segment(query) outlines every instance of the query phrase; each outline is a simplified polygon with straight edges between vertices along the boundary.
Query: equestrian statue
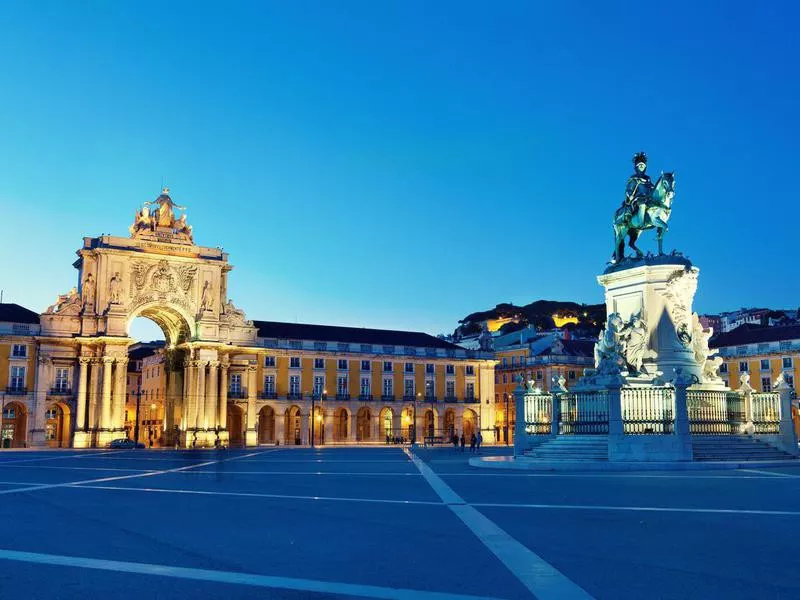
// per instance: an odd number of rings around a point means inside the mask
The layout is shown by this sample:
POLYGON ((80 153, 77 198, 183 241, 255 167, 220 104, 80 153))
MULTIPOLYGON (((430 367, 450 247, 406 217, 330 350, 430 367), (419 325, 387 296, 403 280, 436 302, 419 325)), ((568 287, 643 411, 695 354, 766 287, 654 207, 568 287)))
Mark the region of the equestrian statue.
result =
POLYGON ((626 188, 626 196, 621 207, 615 212, 613 224, 615 241, 612 263, 619 263, 625 258, 624 253, 625 238, 628 237, 628 246, 636 252, 636 258, 643 258, 643 253, 636 245, 636 241, 643 230, 656 229, 659 254, 663 254, 663 236, 667 229, 667 222, 670 216, 675 184, 674 172, 662 173, 654 184, 646 173, 647 165, 647 155, 642 151, 633 156, 634 174, 629 177, 626 188))

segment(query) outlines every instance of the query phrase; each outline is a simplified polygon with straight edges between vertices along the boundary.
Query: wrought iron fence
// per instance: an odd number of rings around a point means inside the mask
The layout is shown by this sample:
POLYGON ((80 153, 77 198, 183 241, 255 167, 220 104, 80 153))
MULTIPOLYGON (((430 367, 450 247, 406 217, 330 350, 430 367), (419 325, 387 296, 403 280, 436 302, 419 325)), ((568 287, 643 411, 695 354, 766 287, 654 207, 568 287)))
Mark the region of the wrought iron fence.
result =
POLYGON ((744 397, 736 392, 693 390, 687 390, 687 407, 691 433, 697 435, 729 435, 738 434, 745 419, 744 397))
POLYGON ((621 393, 621 412, 625 434, 670 434, 674 432, 674 389, 665 387, 653 387, 649 388, 622 388, 621 393))
POLYGON ((583 392, 573 392, 559 395, 559 434, 606 434, 609 430, 608 422, 609 418, 609 398, 606 390, 583 392))
POLYGON ((752 394, 751 400, 752 420, 755 433, 766 434, 775 434, 780 432, 780 395, 774 391, 769 393, 756 393, 752 394))
POLYGON ((549 394, 526 394, 524 397, 524 406, 525 430, 527 434, 536 435, 546 435, 551 433, 553 396, 549 394))

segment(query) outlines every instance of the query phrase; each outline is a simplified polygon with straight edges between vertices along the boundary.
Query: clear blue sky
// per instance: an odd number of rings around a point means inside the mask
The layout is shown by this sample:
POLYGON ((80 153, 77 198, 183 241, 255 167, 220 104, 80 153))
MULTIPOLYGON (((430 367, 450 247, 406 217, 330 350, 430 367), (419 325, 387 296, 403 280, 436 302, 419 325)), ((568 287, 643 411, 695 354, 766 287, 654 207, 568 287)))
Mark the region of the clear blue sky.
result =
MULTIPOLYGON (((421 1, 293 2, 3 2, 0 9, 0 198, 3 219, 1 284, 7 300, 41 310, 77 282, 72 264, 83 235, 126 234, 135 209, 158 194, 163 180, 188 211, 198 244, 225 247, 232 260, 229 294, 252 318, 449 332, 465 314, 506 301, 526 303, 539 298, 602 302, 596 279, 611 252, 610 216, 621 202, 633 152, 643 148, 650 155, 650 172, 676 170, 677 192, 666 247, 684 250, 702 270, 696 308, 704 313, 751 305, 798 307, 796 175, 800 88, 797 3, 670 2, 666 3, 425 2, 421 1)), ((642 248, 655 249, 654 234, 646 233, 642 248)))

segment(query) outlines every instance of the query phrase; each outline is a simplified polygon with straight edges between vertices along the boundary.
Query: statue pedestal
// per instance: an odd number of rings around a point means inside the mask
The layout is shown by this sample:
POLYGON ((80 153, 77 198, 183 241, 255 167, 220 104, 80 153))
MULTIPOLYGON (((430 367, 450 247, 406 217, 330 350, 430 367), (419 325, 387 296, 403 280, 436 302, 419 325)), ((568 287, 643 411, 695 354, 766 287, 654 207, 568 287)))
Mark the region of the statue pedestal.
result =
POLYGON ((610 267, 596 279, 604 286, 607 312, 609 316, 616 312, 624 323, 630 323, 631 319, 638 316, 645 323, 647 344, 640 374, 623 374, 626 386, 641 386, 652 385, 660 372, 663 379, 670 380, 674 378, 676 369, 681 369, 686 376, 696 376, 698 381, 702 381, 702 365, 697 362, 692 344, 692 304, 697 285, 698 270, 689 260, 679 256, 662 255, 645 257, 641 259, 628 259, 610 267))

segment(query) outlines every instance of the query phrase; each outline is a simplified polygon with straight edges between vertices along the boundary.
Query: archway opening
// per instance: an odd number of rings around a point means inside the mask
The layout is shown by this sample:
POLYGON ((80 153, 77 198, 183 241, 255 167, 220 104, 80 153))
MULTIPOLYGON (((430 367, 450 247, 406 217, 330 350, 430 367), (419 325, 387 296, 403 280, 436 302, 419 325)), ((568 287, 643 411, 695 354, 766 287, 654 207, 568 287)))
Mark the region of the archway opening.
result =
POLYGON ((344 408, 340 408, 336 410, 334 417, 334 426, 333 435, 334 441, 340 443, 346 441, 348 436, 348 411, 344 408))
MULTIPOLYGON (((182 424, 185 350, 181 347, 176 347, 175 343, 188 339, 188 323, 181 313, 172 308, 158 305, 146 307, 134 313, 128 322, 128 336, 136 340, 128 348, 124 430, 127 436, 149 448, 174 445, 181 437, 181 430, 186 428, 186 424, 182 424)), ((184 443, 191 445, 193 440, 187 438, 184 443)))
POLYGON ((312 420, 313 424, 313 442, 316 444, 321 445, 325 443, 325 427, 324 429, 325 413, 321 407, 315 406, 312 420))
POLYGON ((229 443, 230 447, 242 447, 244 444, 243 419, 243 409, 237 405, 230 402, 227 407, 227 425, 229 433, 229 443))
POLYGON ((275 444, 275 412, 273 408, 269 406, 264 406, 260 411, 258 417, 258 440, 259 444, 275 444))
POLYGON ((60 402, 51 403, 46 409, 45 418, 45 439, 48 446, 61 448, 70 446, 71 418, 71 411, 67 404, 60 402))
POLYGON ((370 441, 371 410, 367 407, 363 406, 357 411, 356 424, 356 437, 357 441, 370 441))
POLYGON ((452 408, 445 411, 444 420, 444 432, 448 439, 452 439, 456 433, 455 424, 455 412, 452 408))
POLYGON ((1 440, 3 448, 18 448, 25 447, 26 434, 27 428, 28 412, 24 405, 18 402, 11 402, 3 405, 2 418, 1 440))
POLYGON ((426 409, 424 417, 424 435, 427 437, 435 437, 435 418, 434 413, 432 409, 426 409))
POLYGON ((393 427, 393 412, 391 408, 386 407, 381 410, 379 417, 379 437, 389 443, 394 436, 393 427))
POLYGON ((462 418, 462 431, 465 438, 468 442, 472 435, 477 433, 477 414, 471 409, 465 409, 462 418))
POLYGON ((285 411, 285 439, 284 441, 285 445, 298 445, 302 444, 302 417, 300 408, 294 404, 285 411))

